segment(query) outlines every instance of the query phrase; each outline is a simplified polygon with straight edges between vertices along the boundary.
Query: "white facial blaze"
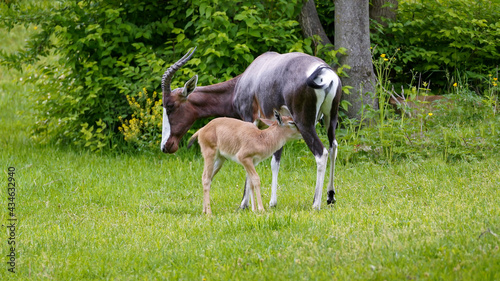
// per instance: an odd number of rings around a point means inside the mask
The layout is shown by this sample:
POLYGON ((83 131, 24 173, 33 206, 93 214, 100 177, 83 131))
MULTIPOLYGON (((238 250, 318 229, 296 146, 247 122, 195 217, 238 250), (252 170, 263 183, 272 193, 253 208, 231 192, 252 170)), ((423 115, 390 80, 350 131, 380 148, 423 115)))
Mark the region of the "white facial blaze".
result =
POLYGON ((162 134, 161 149, 163 152, 163 149, 170 136, 171 132, 171 130, 169 120, 165 108, 163 108, 163 112, 162 129, 162 134))

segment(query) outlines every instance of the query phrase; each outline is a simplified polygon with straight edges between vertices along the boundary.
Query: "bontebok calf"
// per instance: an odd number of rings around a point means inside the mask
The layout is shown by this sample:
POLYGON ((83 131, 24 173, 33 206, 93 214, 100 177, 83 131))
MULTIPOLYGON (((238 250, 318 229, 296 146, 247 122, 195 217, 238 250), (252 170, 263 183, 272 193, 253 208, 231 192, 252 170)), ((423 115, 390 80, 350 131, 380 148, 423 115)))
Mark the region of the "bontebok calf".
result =
POLYGON ((209 215, 211 214, 210 200, 209 193, 212 179, 222 166, 226 159, 232 160, 240 164, 245 168, 247 175, 246 188, 250 193, 252 205, 252 210, 255 210, 255 201, 252 194, 255 194, 259 212, 264 210, 262 203, 260 191, 260 179, 255 169, 256 165, 263 160, 271 156, 274 152, 283 147, 286 142, 291 139, 300 139, 301 135, 291 117, 285 116, 282 117, 278 111, 274 110, 276 122, 270 120, 260 119, 270 127, 264 130, 259 130, 255 124, 231 118, 217 118, 211 121, 205 126, 194 134, 189 141, 188 147, 190 147, 197 138, 201 149, 204 160, 204 169, 202 177, 203 190, 204 194, 203 199, 203 212, 209 215))

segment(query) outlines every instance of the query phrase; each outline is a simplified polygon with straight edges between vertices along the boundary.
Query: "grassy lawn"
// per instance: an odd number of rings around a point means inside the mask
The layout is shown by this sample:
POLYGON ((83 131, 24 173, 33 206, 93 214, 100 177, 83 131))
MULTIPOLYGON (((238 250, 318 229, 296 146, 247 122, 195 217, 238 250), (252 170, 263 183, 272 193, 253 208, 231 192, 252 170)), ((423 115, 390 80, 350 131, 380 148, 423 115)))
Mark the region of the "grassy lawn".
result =
POLYGON ((315 180, 315 160, 302 143, 294 143, 286 147, 280 173, 277 208, 269 209, 271 173, 269 160, 257 167, 262 183, 266 212, 261 214, 237 210, 243 192, 244 172, 240 166, 227 162, 214 181, 211 192, 213 217, 209 219, 202 215, 202 196, 201 177, 203 162, 198 149, 181 149, 176 155, 144 154, 93 153, 55 146, 36 145, 30 139, 29 130, 33 119, 30 114, 29 89, 18 84, 18 72, 0 69, 0 137, 1 189, 0 204, 2 224, 8 226, 8 167, 15 167, 16 194, 15 199, 16 229, 15 233, 16 273, 8 273, 9 231, 4 227, 0 233, 1 280, 36 280, 40 279, 71 280, 93 279, 144 280, 162 279, 175 280, 403 280, 500 280, 500 156, 493 155, 478 161, 446 163, 438 158, 381 165, 368 162, 340 164, 336 167, 337 204, 327 207, 325 195, 321 211, 311 210, 315 180))
MULTIPOLYGON (((243 168, 228 162, 214 182, 212 195, 213 219, 201 215, 202 199, 201 176, 203 163, 198 150, 183 150, 176 155, 149 154, 145 155, 98 154, 49 146, 34 145, 29 138, 29 105, 20 93, 25 89, 8 80, 3 82, 0 95, 2 186, 1 204, 3 224, 7 224, 7 172, 9 165, 16 168, 16 213, 18 220, 16 232, 16 274, 7 273, 7 230, 2 231, 1 255, 5 261, 0 274, 11 279, 49 279, 64 280, 88 278, 129 279, 148 279, 159 278, 193 280, 250 279, 437 279, 494 280, 500 278, 500 210, 499 206, 500 158, 494 155, 486 160, 448 164, 438 159, 415 162, 408 161, 385 166, 368 163, 357 163, 337 166, 337 205, 317 211, 311 210, 315 172, 314 158, 304 151, 301 144, 295 144, 285 151, 281 172, 278 207, 261 214, 237 210, 242 193, 243 168)), ((270 170, 268 161, 257 167, 263 182, 263 201, 270 199, 270 170)))

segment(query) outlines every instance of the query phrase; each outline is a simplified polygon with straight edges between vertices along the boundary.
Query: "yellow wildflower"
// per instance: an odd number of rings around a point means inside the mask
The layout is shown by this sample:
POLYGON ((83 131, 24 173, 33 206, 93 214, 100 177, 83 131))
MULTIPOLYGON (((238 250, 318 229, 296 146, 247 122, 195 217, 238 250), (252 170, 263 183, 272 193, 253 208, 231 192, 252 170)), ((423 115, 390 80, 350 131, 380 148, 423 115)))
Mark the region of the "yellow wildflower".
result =
POLYGON ((497 85, 497 83, 493 83, 493 86, 496 87, 497 85))
POLYGON ((495 81, 497 81, 499 79, 495 77, 495 78, 492 79, 495 81))
POLYGON ((428 116, 432 116, 434 114, 430 112, 429 114, 428 112, 428 116))
POLYGON ((459 85, 455 82, 453 85, 453 87, 457 87, 459 85))
POLYGON ((386 56, 386 54, 381 54, 380 57, 385 58, 386 56))
POLYGON ((389 61, 389 59, 385 58, 384 57, 384 61, 389 61))

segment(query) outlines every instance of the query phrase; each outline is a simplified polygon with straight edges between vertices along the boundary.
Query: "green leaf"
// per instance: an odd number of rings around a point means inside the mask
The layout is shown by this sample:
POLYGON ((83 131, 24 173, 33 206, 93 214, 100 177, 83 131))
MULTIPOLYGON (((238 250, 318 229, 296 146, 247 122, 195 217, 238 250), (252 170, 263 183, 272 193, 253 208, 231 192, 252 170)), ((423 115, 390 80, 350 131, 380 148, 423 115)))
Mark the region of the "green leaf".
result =
POLYGON ((247 33, 250 35, 256 37, 261 37, 261 33, 257 30, 251 30, 247 33))

